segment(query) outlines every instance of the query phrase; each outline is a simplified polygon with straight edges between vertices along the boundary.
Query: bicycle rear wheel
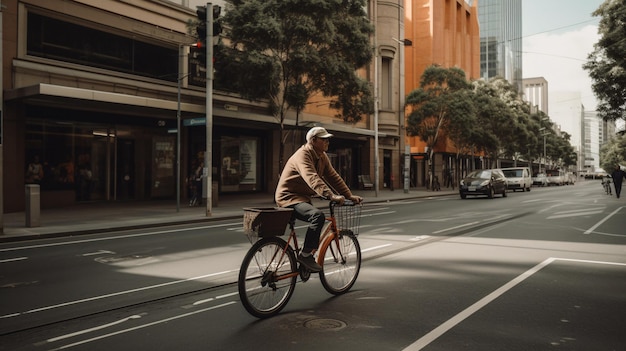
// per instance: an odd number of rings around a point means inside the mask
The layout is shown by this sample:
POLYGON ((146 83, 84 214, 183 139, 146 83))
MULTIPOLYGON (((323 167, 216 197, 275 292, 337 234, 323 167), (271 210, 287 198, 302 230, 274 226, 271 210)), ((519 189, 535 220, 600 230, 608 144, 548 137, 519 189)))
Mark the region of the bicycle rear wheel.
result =
POLYGON ((325 289, 330 293, 336 295, 342 294, 348 291, 355 283, 359 273, 361 264, 361 251, 359 243, 356 236, 350 231, 341 231, 337 238, 331 240, 329 245, 322 247, 319 254, 323 259, 323 269, 320 273, 320 280, 325 289))
POLYGON ((270 317, 278 313, 285 307, 294 291, 296 284, 297 274, 287 278, 277 279, 277 277, 297 271, 297 264, 295 255, 292 248, 282 239, 277 237, 267 237, 255 242, 244 258, 239 272, 238 285, 240 299, 247 312, 259 318, 265 318, 270 317))

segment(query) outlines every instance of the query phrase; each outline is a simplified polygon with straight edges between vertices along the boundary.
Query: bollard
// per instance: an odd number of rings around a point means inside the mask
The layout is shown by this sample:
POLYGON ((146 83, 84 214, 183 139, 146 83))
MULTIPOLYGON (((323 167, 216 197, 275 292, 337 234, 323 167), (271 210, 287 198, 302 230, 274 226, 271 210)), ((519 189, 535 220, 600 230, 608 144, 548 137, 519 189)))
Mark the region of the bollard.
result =
POLYGON ((212 207, 217 207, 218 205, 218 190, 219 190, 218 186, 218 182, 214 181, 212 183, 212 191, 211 195, 212 201, 212 207))
POLYGON ((40 226, 40 185, 36 184, 26 184, 25 189, 25 227, 36 227, 40 226))

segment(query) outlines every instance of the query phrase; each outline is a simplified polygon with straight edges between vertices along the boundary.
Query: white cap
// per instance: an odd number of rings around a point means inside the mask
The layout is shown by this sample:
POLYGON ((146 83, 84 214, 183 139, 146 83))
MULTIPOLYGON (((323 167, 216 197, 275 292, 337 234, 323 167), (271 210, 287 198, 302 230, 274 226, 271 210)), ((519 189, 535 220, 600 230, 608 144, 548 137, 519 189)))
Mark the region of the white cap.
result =
POLYGON ((333 134, 328 133, 326 129, 322 127, 312 127, 307 133, 306 138, 307 142, 310 142, 313 137, 324 138, 329 138, 333 136, 333 134))

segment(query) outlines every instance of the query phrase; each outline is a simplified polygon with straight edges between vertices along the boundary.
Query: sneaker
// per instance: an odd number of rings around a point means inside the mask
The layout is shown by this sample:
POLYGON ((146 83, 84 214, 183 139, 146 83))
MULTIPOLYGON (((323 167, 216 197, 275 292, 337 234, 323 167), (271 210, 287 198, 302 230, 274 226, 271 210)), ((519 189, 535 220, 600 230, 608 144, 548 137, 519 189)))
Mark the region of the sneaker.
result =
POLYGON ((297 261, 301 264, 305 266, 307 269, 313 273, 319 272, 323 269, 322 268, 315 260, 314 255, 304 256, 300 253, 297 257, 297 261))

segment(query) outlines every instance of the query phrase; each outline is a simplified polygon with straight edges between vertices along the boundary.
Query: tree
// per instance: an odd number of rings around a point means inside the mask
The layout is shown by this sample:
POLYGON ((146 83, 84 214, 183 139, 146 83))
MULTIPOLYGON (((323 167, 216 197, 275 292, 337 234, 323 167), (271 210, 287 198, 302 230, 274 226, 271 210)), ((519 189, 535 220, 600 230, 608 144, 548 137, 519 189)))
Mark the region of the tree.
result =
MULTIPOLYGON (((458 68, 444 68, 434 65, 427 68, 422 75, 419 88, 411 92, 406 99, 406 105, 411 107, 411 111, 407 118, 407 134, 411 136, 418 136, 427 144, 429 155, 430 175, 434 175, 434 165, 433 161, 434 148, 443 132, 448 128, 452 120, 457 116, 473 114, 473 107, 469 92, 471 85, 465 76, 464 71, 458 68)), ((430 187, 432 187, 432 177, 430 177, 430 187)))
MULTIPOLYGON (((312 95, 319 94, 330 99, 330 107, 338 111, 336 116, 350 122, 358 122, 364 114, 373 112, 373 101, 369 83, 358 75, 358 70, 370 64, 373 54, 370 37, 374 30, 364 12, 365 0, 228 0, 223 19, 229 43, 222 51, 227 66, 218 69, 231 80, 233 89, 249 100, 268 99, 274 115, 280 124, 281 136, 286 139, 284 124, 287 110, 291 108, 299 113, 312 95)), ((284 138, 280 144, 279 159, 281 171, 284 161, 284 138)))
POLYGON ((477 122, 480 127, 476 146, 488 156, 492 161, 492 168, 497 167, 497 161, 504 152, 506 145, 513 142, 513 138, 514 130, 509 129, 516 126, 514 110, 506 103, 505 97, 506 93, 500 80, 493 80, 490 82, 481 81, 473 81, 474 95, 474 102, 477 112, 477 122))
POLYGON ((626 161, 626 134, 622 134, 612 139, 601 148, 600 153, 600 165, 605 171, 609 172, 613 169, 616 164, 621 164, 623 165, 626 161))
POLYGON ((592 15, 601 17, 598 31, 601 36, 600 40, 594 45, 594 50, 588 57, 587 63, 582 67, 589 71, 590 76, 594 82, 592 88, 599 101, 597 108, 599 116, 606 120, 626 119, 626 40, 625 36, 626 30, 626 0, 606 0, 592 15))

